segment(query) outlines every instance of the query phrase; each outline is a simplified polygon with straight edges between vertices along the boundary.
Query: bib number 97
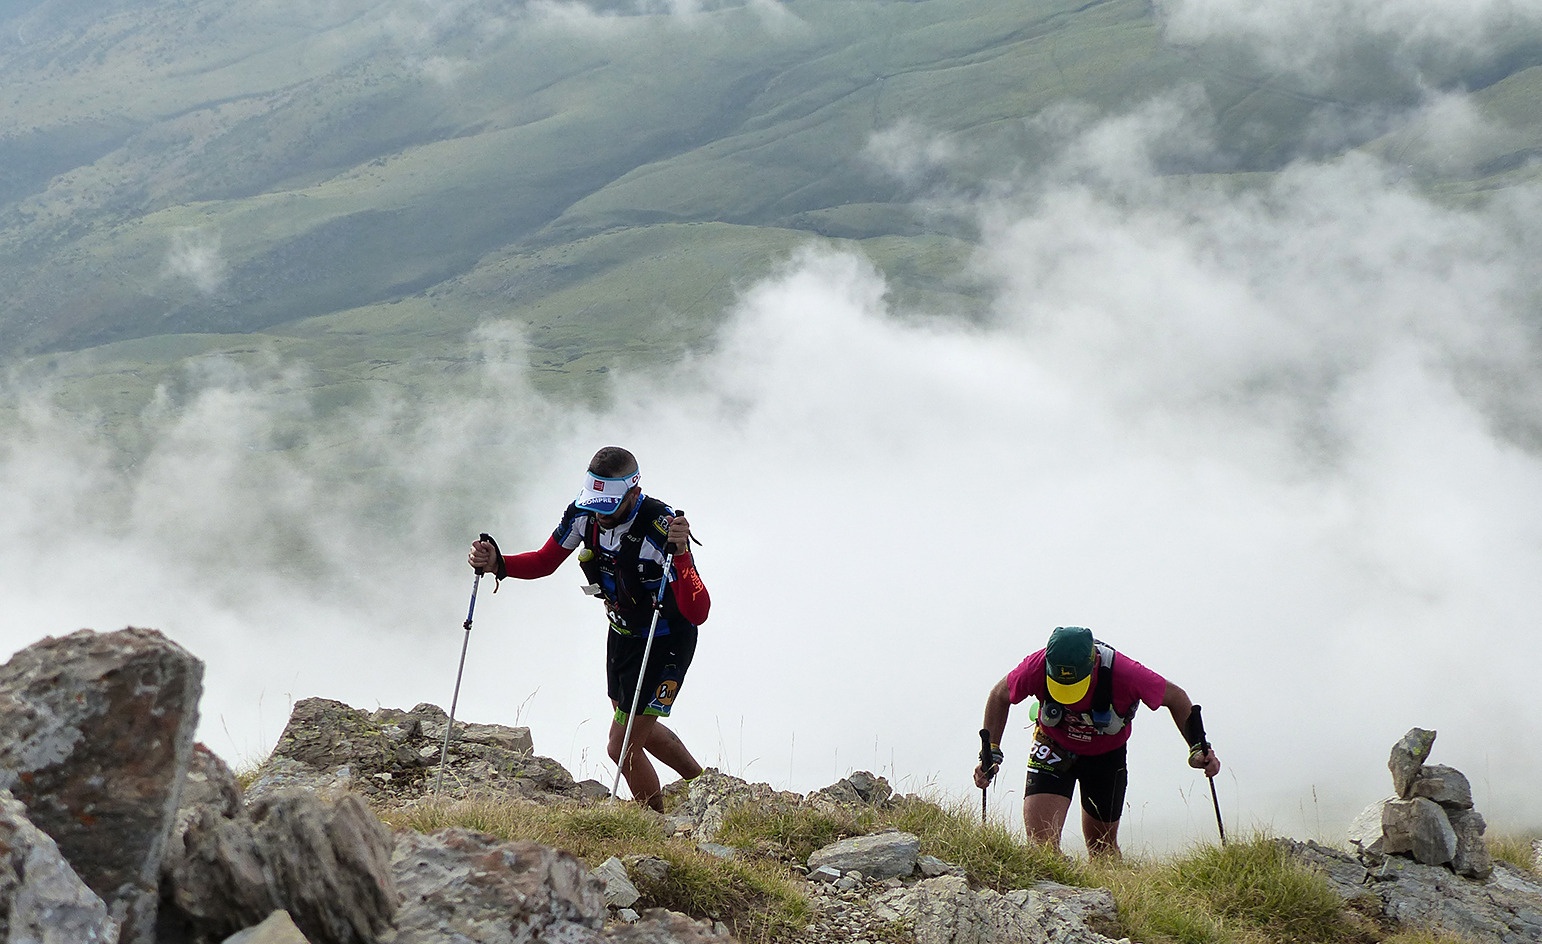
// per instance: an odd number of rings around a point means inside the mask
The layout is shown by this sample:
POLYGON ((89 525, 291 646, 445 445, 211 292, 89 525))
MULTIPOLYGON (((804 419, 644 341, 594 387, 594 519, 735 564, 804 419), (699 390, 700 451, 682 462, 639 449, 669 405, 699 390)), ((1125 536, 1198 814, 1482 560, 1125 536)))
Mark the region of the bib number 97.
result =
POLYGON ((1046 737, 1036 728, 1034 741, 1029 752, 1028 765, 1037 770, 1056 773, 1064 772, 1074 759, 1074 755, 1068 753, 1046 737))

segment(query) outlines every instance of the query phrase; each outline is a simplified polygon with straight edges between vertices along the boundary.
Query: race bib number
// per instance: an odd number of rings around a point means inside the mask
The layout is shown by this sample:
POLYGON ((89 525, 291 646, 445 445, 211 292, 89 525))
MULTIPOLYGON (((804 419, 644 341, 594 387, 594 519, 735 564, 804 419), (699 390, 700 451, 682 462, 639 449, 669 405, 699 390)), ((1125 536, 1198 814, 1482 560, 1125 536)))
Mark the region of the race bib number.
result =
POLYGON ((1057 774, 1065 773, 1075 761, 1076 755, 1069 752, 1049 738, 1040 727, 1035 726, 1034 740, 1029 751, 1028 766, 1034 770, 1057 774))

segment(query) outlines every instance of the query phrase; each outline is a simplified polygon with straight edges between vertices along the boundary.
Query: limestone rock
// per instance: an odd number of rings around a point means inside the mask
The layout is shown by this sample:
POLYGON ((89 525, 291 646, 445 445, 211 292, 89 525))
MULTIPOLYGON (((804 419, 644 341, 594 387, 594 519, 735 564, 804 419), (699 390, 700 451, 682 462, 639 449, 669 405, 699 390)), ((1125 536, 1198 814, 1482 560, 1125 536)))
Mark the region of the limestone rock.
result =
POLYGON ((1347 901, 1357 901, 1356 910, 1376 916, 1396 928, 1430 930, 1494 944, 1533 944, 1542 939, 1542 881, 1498 862, 1487 882, 1460 877, 1446 867, 1425 865, 1401 857, 1389 856, 1373 871, 1366 870, 1352 855, 1316 844, 1283 839, 1278 841, 1292 857, 1324 875, 1333 889, 1347 901))
POLYGON ((629 855, 622 859, 627 868, 629 875, 636 876, 638 880, 655 885, 661 885, 666 881, 673 867, 668 860, 653 855, 629 855))
POLYGON ((1117 904, 1110 889, 1100 888, 1079 888, 1045 880, 1036 883, 1031 890, 1058 904, 1057 911, 1063 916, 1073 916, 1092 931, 1108 936, 1118 935, 1121 927, 1117 904))
POLYGON ((915 871, 919 852, 919 838, 913 834, 893 831, 854 837, 836 842, 812 853, 807 863, 811 870, 826 866, 845 872, 856 870, 873 879, 908 876, 915 871))
POLYGON ((1410 853, 1417 862, 1430 865, 1441 865, 1451 862, 1456 852, 1456 835, 1444 811, 1434 802, 1422 797, 1409 800, 1394 800, 1386 804, 1383 810, 1384 851, 1388 854, 1410 853))
POLYGON ((917 864, 919 870, 922 875, 929 878, 944 875, 964 875, 965 871, 960 866, 954 865, 931 855, 922 855, 918 857, 917 864))
POLYGON ((1458 874, 1479 879, 1487 878, 1493 872, 1493 862, 1483 838, 1487 823, 1479 812, 1472 809, 1448 810, 1447 815, 1456 838, 1456 846, 1451 865, 1458 874))
POLYGON ((846 779, 864 802, 875 805, 882 804, 892 797, 893 792, 892 788, 886 779, 880 776, 876 776, 867 771, 856 771, 846 779))
POLYGON ((1101 912, 1103 907, 1068 906, 1064 897, 1029 889, 1000 894, 990 890, 972 891, 964 877, 940 876, 882 894, 873 903, 878 916, 907 924, 912 930, 916 944, 1088 944, 1113 944, 1111 939, 1087 926, 1080 915, 1085 910, 1101 912))
POLYGON ((155 630, 130 628, 106 634, 83 630, 61 638, 47 638, 17 653, 0 671, 0 728, 9 734, 0 745, 0 788, 8 788, 26 808, 29 821, 53 838, 80 878, 104 901, 120 927, 123 944, 150 944, 154 940, 160 864, 173 825, 183 778, 192 750, 203 664, 155 630))
POLYGON ((236 816, 241 808, 242 794, 234 774, 221 759, 201 743, 195 744, 184 780, 173 828, 162 856, 162 887, 168 887, 171 866, 182 860, 185 850, 184 840, 187 827, 199 809, 207 809, 219 817, 230 818, 236 816))
MULTIPOLYGON (((700 841, 712 841, 716 839, 725 815, 731 810, 742 805, 756 805, 767 810, 797 808, 804 800, 800 795, 776 790, 764 783, 751 784, 739 778, 724 774, 714 768, 708 768, 702 773, 681 787, 671 783, 671 789, 685 791, 674 809, 675 814, 696 823, 693 836, 700 841)), ((666 796, 673 791, 666 789, 666 796)))
POLYGON ((211 807, 222 816, 233 817, 238 813, 242 804, 242 792, 234 773, 226 763, 201 743, 196 743, 193 748, 180 795, 180 809, 187 809, 202 806, 211 807))
MULTIPOLYGON (((297 702, 270 758, 262 765, 246 794, 251 801, 277 789, 300 786, 332 798, 353 791, 379 802, 410 802, 430 793, 440 781, 438 770, 448 718, 441 708, 423 703, 408 711, 390 708, 367 712, 333 700, 314 697, 297 702)), ((557 761, 533 755, 529 729, 490 724, 465 724, 457 720, 442 785, 445 796, 510 795, 533 800, 586 795, 590 788, 580 788, 557 761)))
POLYGON ((184 838, 184 857, 170 868, 169 897, 187 925, 201 935, 219 938, 262 922, 275 910, 284 909, 313 944, 371 944, 390 923, 398 902, 391 862, 393 840, 389 831, 355 795, 345 795, 331 806, 311 793, 296 790, 277 793, 253 802, 237 819, 223 818, 209 808, 200 809, 189 823, 184 838))
POLYGON ((0 941, 36 944, 115 944, 119 939, 119 925, 109 917, 106 905, 79 878, 60 852, 55 841, 27 820, 25 807, 6 790, 0 790, 0 941))
POLYGON ((1390 796, 1377 801, 1368 806, 1351 822, 1347 834, 1347 842, 1364 857, 1371 860, 1377 859, 1385 853, 1384 845, 1383 822, 1384 809, 1388 803, 1397 800, 1397 796, 1390 796))
POLYGON ((443 944, 450 941, 474 941, 478 944, 525 944, 539 940, 576 944, 602 940, 599 931, 606 913, 603 882, 571 854, 530 842, 501 840, 469 830, 453 828, 426 835, 406 831, 398 836, 392 864, 403 899, 394 930, 381 935, 380 944, 443 944))
POLYGON ((857 771, 847 777, 809 795, 807 801, 816 806, 823 802, 845 807, 878 806, 883 804, 893 796, 893 790, 885 779, 866 771, 857 771))
POLYGON ((1395 791, 1398 797, 1405 800, 1412 798, 1413 787, 1425 760, 1429 757, 1437 732, 1413 727, 1392 748, 1388 763, 1393 778, 1395 791))
POLYGON ((239 932, 225 940, 222 944, 311 944, 295 924, 287 912, 281 910, 275 912, 257 926, 239 932))
POLYGON ((604 883, 604 903, 610 908, 629 908, 641 898, 641 894, 629 878, 626 867, 619 858, 612 856, 594 870, 595 875, 604 883))
POLYGON ((1446 765, 1424 765, 1412 788, 1412 795, 1429 799, 1447 809, 1471 809, 1473 805, 1472 791, 1467 777, 1457 770, 1446 765))

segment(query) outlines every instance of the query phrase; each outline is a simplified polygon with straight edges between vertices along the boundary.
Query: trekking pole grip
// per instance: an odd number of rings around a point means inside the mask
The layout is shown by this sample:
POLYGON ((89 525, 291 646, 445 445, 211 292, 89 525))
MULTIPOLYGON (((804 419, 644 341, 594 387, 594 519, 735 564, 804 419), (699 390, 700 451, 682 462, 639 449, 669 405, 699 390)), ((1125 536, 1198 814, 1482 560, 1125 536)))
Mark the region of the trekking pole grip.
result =
POLYGON ((1204 728, 1200 704, 1193 704, 1187 721, 1188 733, 1188 742, 1191 748, 1206 752, 1211 749, 1204 728))

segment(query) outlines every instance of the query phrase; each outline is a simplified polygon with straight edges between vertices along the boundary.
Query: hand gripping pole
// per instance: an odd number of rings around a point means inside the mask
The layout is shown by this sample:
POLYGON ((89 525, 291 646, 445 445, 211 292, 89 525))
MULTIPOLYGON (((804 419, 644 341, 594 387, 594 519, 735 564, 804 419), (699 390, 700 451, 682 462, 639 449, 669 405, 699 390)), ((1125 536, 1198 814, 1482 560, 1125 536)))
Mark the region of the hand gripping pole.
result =
MULTIPOLYGON (((467 615, 463 625, 465 633, 448 720, 434 792, 435 797, 439 797, 447 762, 447 755, 453 729, 454 719, 458 704, 458 698, 469 642, 480 579, 485 571, 481 569, 476 569, 467 615)), ((495 556, 502 556, 496 542, 488 533, 482 532, 479 537, 482 541, 492 544, 495 556)))

